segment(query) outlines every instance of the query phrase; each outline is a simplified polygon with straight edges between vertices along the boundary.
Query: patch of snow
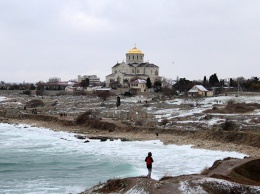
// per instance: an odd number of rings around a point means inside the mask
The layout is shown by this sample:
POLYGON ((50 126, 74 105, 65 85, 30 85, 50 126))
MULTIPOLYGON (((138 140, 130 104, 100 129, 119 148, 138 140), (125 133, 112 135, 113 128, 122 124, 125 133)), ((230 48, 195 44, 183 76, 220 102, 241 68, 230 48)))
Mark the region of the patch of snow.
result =
POLYGON ((0 96, 0 102, 7 99, 6 97, 0 96))
POLYGON ((224 119, 214 118, 215 119, 211 119, 207 121, 208 125, 212 126, 213 125, 217 124, 221 122, 222 122, 226 121, 224 119))
POLYGON ((123 98, 122 96, 121 101, 122 102, 127 102, 138 103, 136 102, 141 101, 141 103, 144 103, 146 100, 149 101, 152 99, 148 99, 148 98, 141 95, 142 96, 138 96, 123 98))
POLYGON ((126 194, 148 194, 148 192, 146 192, 144 188, 141 188, 137 186, 134 187, 130 189, 130 190, 125 193, 126 194))
POLYGON ((239 188, 240 192, 243 193, 260 193, 260 186, 245 185, 245 184, 240 185, 240 184, 224 180, 212 178, 203 178, 203 179, 196 181, 201 184, 208 183, 215 183, 216 187, 223 189, 225 189, 227 191, 231 192, 230 188, 239 188))
POLYGON ((179 190, 182 191, 183 194, 208 194, 202 187, 198 185, 194 187, 191 187, 188 181, 183 181, 185 182, 181 182, 180 185, 179 190))
MULTIPOLYGON (((202 113, 205 110, 211 108, 215 104, 226 104, 230 100, 234 100, 235 102, 254 103, 258 103, 260 100, 260 96, 241 96, 237 97, 231 96, 220 96, 216 97, 209 97, 205 98, 200 102, 199 103, 200 106, 187 110, 179 109, 181 108, 163 109, 154 111, 153 108, 147 108, 148 111, 153 111, 153 115, 154 114, 156 119, 160 119, 165 118, 169 119, 177 117, 184 117, 191 116, 198 113, 202 113)), ((169 100, 165 103, 172 104, 181 105, 185 100, 181 99, 176 99, 172 101, 169 100)), ((209 125, 213 125, 223 120, 219 119, 216 119, 214 120, 209 120, 208 123, 209 125)), ((244 113, 247 115, 260 115, 260 110, 257 110, 251 113, 244 113)), ((239 114, 228 114, 229 116, 233 116, 242 115, 241 113, 239 114)), ((220 115, 220 113, 216 114, 214 115, 220 115)), ((192 103, 195 103, 192 101, 191 99, 192 103)), ((213 115, 215 114, 210 114, 213 115)))
POLYGON ((170 104, 181 105, 183 101, 182 99, 178 98, 173 100, 168 101, 170 100, 165 101, 165 103, 170 104))

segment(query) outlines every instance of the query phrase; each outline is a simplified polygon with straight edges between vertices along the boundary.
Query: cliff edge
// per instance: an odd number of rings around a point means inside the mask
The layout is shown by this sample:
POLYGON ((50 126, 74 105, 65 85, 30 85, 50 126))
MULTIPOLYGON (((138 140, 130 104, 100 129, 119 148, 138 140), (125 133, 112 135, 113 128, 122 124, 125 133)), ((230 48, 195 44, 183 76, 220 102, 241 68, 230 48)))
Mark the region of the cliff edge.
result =
POLYGON ((260 158, 253 158, 249 157, 244 159, 228 158, 222 160, 218 160, 209 168, 204 170, 199 174, 185 175, 174 177, 164 177, 159 180, 155 180, 144 177, 134 177, 118 179, 112 179, 84 191, 80 194, 103 194, 107 193, 128 194, 164 194, 168 193, 181 194, 210 194, 212 193, 217 194, 256 193, 260 193, 260 158))

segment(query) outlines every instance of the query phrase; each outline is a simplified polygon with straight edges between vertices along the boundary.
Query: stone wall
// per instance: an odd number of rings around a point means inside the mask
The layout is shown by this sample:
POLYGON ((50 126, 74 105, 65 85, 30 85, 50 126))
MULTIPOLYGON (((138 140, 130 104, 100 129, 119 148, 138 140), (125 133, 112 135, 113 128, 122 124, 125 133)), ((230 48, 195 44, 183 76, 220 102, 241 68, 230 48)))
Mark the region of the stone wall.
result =
MULTIPOLYGON (((43 95, 50 96, 64 95, 68 94, 63 90, 44 90, 43 93, 43 95)), ((25 90, 0 90, 0 96, 8 95, 12 94, 16 95, 14 94, 23 94, 23 91, 25 90)), ((31 95, 33 95, 31 96, 36 95, 36 90, 31 90, 31 95)))
MULTIPOLYGON (((23 94, 23 90, 0 90, 0 96, 3 95, 18 94, 23 94)), ((31 91, 32 95, 35 95, 37 93, 35 92, 37 91, 33 90, 31 91)))

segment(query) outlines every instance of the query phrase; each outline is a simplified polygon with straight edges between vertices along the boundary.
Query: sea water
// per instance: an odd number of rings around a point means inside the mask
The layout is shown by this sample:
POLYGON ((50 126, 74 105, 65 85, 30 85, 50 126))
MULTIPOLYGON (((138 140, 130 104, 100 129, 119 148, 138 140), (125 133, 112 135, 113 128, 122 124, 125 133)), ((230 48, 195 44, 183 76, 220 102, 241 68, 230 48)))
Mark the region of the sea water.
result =
POLYGON ((242 158, 246 155, 240 153, 232 152, 211 151, 203 149, 194 149, 189 145, 182 146, 172 145, 165 145, 158 140, 150 141, 122 141, 118 140, 101 142, 98 140, 91 140, 87 143, 83 140, 77 139, 73 133, 61 132, 56 132, 49 129, 33 127, 25 125, 13 125, 0 123, 0 193, 17 193, 21 194, 26 193, 34 194, 47 193, 78 193, 92 186, 109 179, 138 176, 143 176, 147 174, 147 171, 144 160, 150 150, 153 154, 154 162, 152 176, 153 179, 159 179, 164 176, 175 176, 185 174, 199 173, 206 167, 210 167, 215 160, 227 157, 233 157, 242 158))

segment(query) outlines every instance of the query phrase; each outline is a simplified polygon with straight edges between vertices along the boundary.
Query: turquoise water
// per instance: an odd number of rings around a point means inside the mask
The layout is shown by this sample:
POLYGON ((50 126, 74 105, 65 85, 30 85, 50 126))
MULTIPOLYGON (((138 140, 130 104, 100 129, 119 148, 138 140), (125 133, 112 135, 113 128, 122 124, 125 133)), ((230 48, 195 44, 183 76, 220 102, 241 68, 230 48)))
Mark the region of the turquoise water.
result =
POLYGON ((239 153, 231 152, 212 151, 200 149, 192 149, 190 145, 183 146, 169 145, 164 145, 159 141, 147 141, 121 142, 120 140, 101 142, 97 140, 92 140, 88 143, 84 143, 85 140, 80 140, 74 137, 75 133, 55 132, 49 129, 39 128, 22 125, 18 125, 0 124, 0 193, 78 193, 100 182, 117 177, 126 177, 146 175, 146 169, 144 159, 148 151, 153 151, 154 164, 152 178, 157 179, 163 176, 168 175, 176 176, 176 175, 196 173, 200 172, 203 168, 211 166, 215 160, 224 158, 229 156, 242 158, 244 155, 239 153))

